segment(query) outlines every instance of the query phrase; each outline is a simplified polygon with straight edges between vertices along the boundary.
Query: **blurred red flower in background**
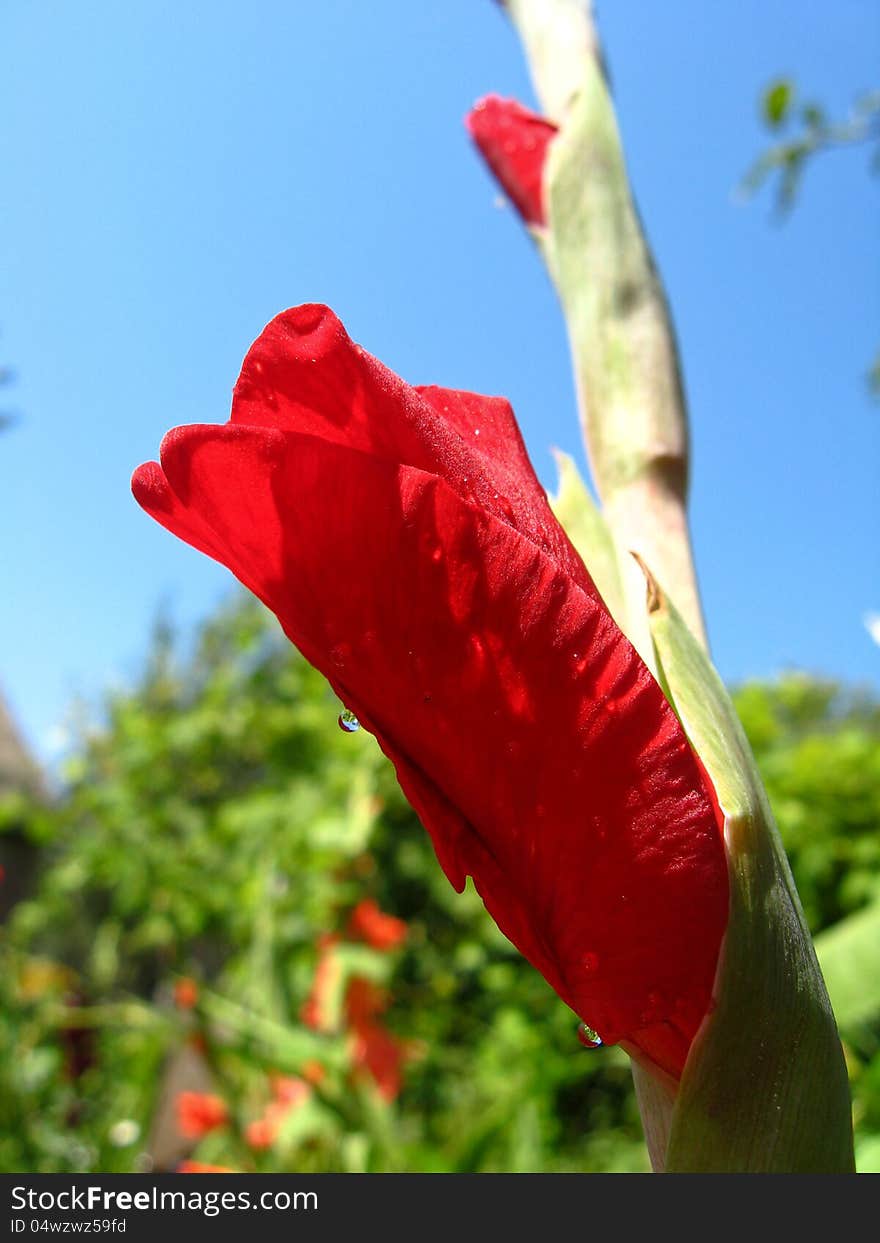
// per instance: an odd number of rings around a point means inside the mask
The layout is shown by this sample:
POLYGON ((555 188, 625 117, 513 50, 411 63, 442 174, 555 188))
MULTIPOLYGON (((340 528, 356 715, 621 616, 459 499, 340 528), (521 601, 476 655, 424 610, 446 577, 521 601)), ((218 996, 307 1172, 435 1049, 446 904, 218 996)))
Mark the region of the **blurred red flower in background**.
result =
POLYGON ((352 911, 348 926, 348 934, 350 938, 364 941, 377 950, 391 950, 403 944, 407 935, 407 924, 402 920, 381 911, 377 903, 371 899, 363 899, 352 911))
POLYGON ((312 1088, 304 1079, 294 1076, 273 1076, 271 1080, 273 1099, 260 1117, 249 1123, 245 1130, 245 1138, 251 1148, 258 1151, 267 1149, 275 1143, 288 1116, 307 1102, 312 1094, 312 1088))
POLYGON ((181 977, 174 982, 173 991, 174 1004, 181 1009, 191 1009, 195 1007, 199 998, 199 988, 197 982, 190 977, 181 977))
POLYGON ((178 1129, 184 1138, 199 1139, 209 1132, 222 1126, 228 1121, 229 1115, 226 1103, 217 1095, 192 1091, 182 1091, 176 1098, 178 1129))
POLYGON ((403 1067, 414 1051, 409 1042, 402 1041, 377 1020, 387 1005, 387 994, 370 981, 355 976, 348 986, 346 997, 346 1012, 352 1037, 352 1057, 356 1073, 364 1074, 372 1080, 381 1097, 387 1101, 394 1100, 400 1093, 403 1082, 403 1067))
POLYGON ((306 1082, 314 1086, 319 1086, 325 1081, 327 1073, 324 1066, 319 1061, 310 1059, 302 1064, 302 1075, 306 1082))
POLYGON ((318 940, 318 960, 311 990, 301 1009, 300 1016, 304 1024, 313 1030, 322 1031, 331 1031, 334 1025, 333 1004, 336 991, 341 986, 342 974, 342 966, 334 950, 340 939, 337 934, 324 934, 318 940))
MULTIPOLYGON (((339 937, 324 936, 319 944, 319 958, 311 991, 302 1011, 303 1022, 314 1030, 331 1033, 341 1026, 351 1034, 350 1050, 355 1073, 363 1072, 373 1081, 381 1096, 387 1100, 395 1099, 402 1087, 403 1067, 414 1051, 410 1044, 397 1038, 377 1017, 387 1008, 387 993, 362 976, 354 975, 343 981, 341 963, 338 956, 339 937), (335 992, 344 988, 341 1000, 335 992)), ((324 1077, 323 1067, 303 1066, 303 1076, 317 1085, 324 1077), (315 1068, 320 1072, 318 1078, 314 1077, 315 1068)), ((393 923, 402 925, 405 934, 406 925, 395 919, 393 923)))
POLYGON ((605 1042, 623 1042, 676 1077, 708 1006, 727 914, 727 864, 712 790, 658 684, 613 621, 582 562, 549 507, 506 400, 438 388, 412 388, 352 342, 330 310, 313 304, 284 312, 268 325, 245 359, 228 424, 177 427, 163 439, 160 462, 143 465, 133 475, 134 495, 153 517, 195 547, 224 563, 278 615, 286 633, 393 760, 400 784, 431 836, 442 866, 457 890, 470 875, 498 926, 605 1042))

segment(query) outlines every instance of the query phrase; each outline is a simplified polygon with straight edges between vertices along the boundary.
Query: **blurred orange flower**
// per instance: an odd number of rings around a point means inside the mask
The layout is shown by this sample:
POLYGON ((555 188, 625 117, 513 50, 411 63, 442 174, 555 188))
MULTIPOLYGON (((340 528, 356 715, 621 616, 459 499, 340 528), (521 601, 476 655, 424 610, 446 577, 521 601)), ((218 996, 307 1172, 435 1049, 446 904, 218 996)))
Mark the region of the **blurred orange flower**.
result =
POLYGON ((387 993, 370 981, 354 976, 349 985, 346 996, 346 1014, 353 1035, 352 1054, 356 1072, 366 1073, 373 1081, 380 1095, 388 1102, 399 1096, 403 1080, 403 1068, 410 1055, 409 1043, 400 1040, 377 1019, 387 1005, 387 993))
POLYGON ((302 1068, 302 1076, 306 1081, 314 1086, 318 1086, 323 1082, 326 1077, 326 1071, 323 1065, 316 1060, 311 1059, 303 1063, 302 1068))
POLYGON ((268 1114, 249 1123, 245 1130, 246 1143, 255 1151, 263 1151, 271 1147, 277 1137, 280 1127, 280 1123, 277 1119, 269 1118, 268 1114))
POLYGON ((274 1100, 289 1109, 295 1108, 306 1101, 311 1094, 311 1088, 304 1078, 293 1076, 278 1076, 271 1077, 270 1081, 274 1100))
POLYGON ((363 940, 377 950, 391 950, 402 944, 406 939, 408 930, 407 925, 403 920, 383 912, 373 899, 364 899, 357 904, 350 917, 347 934, 353 939, 363 940))
POLYGON ((210 1131, 224 1125, 228 1120, 229 1115, 227 1105, 220 1097, 213 1094, 188 1091, 179 1093, 176 1102, 178 1128, 181 1135, 187 1138, 198 1139, 210 1131))
POLYGON ((409 1055, 407 1046, 379 1022, 368 1022, 355 1026, 352 1053, 356 1070, 369 1076, 382 1098, 390 1103, 399 1095, 403 1082, 403 1068, 409 1055))
POLYGON ((246 1141, 253 1150, 260 1151, 270 1148, 276 1140, 285 1120, 291 1113, 305 1104, 312 1094, 312 1089, 304 1079, 293 1076, 273 1076, 270 1081, 274 1099, 260 1117, 249 1123, 245 1130, 246 1141))
POLYGON ((199 987, 197 982, 190 977, 181 977, 175 981, 173 988, 174 1003, 181 1009, 193 1009, 197 1003, 199 998, 199 987))
POLYGON ((301 1010, 301 1017, 304 1024, 313 1030, 327 1032, 332 1030, 335 1025, 333 1010, 333 998, 341 980, 342 967, 335 952, 339 937, 332 934, 324 934, 318 941, 319 956, 312 988, 301 1010))

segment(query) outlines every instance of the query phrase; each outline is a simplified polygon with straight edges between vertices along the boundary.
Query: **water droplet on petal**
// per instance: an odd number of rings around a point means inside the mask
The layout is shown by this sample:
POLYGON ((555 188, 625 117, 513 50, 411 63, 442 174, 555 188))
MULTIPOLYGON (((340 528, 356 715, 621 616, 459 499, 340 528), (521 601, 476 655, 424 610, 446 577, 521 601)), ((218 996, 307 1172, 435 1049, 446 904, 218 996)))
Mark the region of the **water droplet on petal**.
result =
POLYGON ((599 955, 591 950, 582 955, 582 965, 584 970, 588 972, 594 972, 598 969, 599 963, 599 955))
POLYGON ((581 1044, 587 1048, 597 1048, 603 1046, 603 1041, 597 1032, 584 1022, 579 1025, 577 1032, 578 1038, 581 1044))
POLYGON ((360 723, 356 716, 349 709, 345 709, 338 715, 338 722, 339 728, 348 733, 354 733, 360 729, 360 723))

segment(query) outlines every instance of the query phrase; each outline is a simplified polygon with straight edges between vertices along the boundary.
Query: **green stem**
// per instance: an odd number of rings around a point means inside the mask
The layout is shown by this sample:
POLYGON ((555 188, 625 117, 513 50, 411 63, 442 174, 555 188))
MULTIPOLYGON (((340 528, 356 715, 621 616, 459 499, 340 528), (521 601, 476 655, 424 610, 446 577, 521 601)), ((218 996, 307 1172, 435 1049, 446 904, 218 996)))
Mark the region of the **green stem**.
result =
POLYGON ((561 129, 550 149, 544 180, 549 219, 542 249, 561 297, 570 339, 582 427, 596 487, 616 541, 633 643, 653 664, 644 613, 644 582, 628 553, 637 552, 674 601, 697 639, 707 645, 687 519, 689 448, 687 417, 676 344, 667 301, 634 203, 590 4, 584 0, 508 0, 507 6, 521 36, 542 106, 561 129))

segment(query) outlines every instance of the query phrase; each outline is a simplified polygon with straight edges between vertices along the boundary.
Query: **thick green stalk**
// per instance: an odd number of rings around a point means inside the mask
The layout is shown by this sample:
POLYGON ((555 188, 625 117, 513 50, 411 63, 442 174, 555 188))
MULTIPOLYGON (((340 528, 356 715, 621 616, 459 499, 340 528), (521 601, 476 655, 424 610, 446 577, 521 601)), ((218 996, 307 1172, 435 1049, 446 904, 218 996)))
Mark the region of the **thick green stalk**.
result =
POLYGON ((671 1116, 665 1164, 669 1171, 706 1172, 848 1173, 854 1171, 851 1109, 846 1067, 832 1009, 791 873, 751 751, 731 702, 715 670, 673 606, 649 578, 650 620, 664 684, 691 742, 711 778, 723 814, 732 904, 715 983, 714 1004, 692 1045, 671 1116))
POLYGON ((548 219, 541 246, 561 298, 571 344, 582 425, 595 484, 617 546, 633 642, 649 658, 641 577, 628 554, 635 550, 674 599, 695 635, 705 644, 705 632, 693 562, 686 510, 689 461, 687 419, 675 341, 667 304, 634 204, 590 5, 584 0, 508 0, 507 7, 521 35, 543 109, 561 128, 550 149, 544 180, 548 219))

